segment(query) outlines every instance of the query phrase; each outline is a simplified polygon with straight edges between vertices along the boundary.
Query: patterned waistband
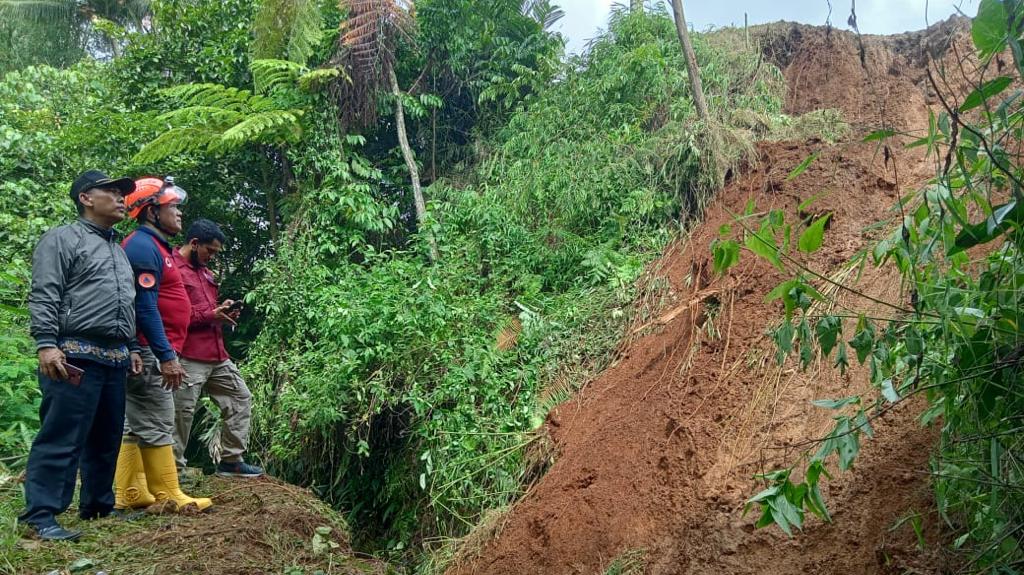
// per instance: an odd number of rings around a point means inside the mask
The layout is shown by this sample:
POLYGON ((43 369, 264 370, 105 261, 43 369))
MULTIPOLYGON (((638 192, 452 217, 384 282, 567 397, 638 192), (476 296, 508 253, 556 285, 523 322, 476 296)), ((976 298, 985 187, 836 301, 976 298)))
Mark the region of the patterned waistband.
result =
POLYGON ((60 349, 69 356, 85 359, 92 359, 106 364, 121 365, 129 361, 129 350, 126 344, 115 346, 102 346, 81 338, 62 338, 59 343, 60 349))

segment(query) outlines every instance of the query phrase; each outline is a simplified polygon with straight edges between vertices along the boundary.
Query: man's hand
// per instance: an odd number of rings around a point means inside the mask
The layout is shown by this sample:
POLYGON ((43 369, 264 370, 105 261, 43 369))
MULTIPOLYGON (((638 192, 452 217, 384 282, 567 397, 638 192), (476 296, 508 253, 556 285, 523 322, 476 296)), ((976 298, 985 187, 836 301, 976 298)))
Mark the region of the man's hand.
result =
POLYGON ((163 387, 171 391, 175 391, 180 388, 186 374, 186 372, 180 364, 177 359, 160 363, 160 368, 163 381, 163 387))
POLYGON ((38 353, 39 369, 43 375, 52 380, 68 380, 68 375, 63 365, 66 360, 64 353, 58 348, 54 347, 40 349, 38 353))
POLYGON ((224 323, 227 323, 233 326, 237 325, 235 321, 239 315, 239 311, 230 311, 229 308, 234 303, 233 300, 225 300, 224 302, 214 309, 214 315, 216 319, 224 323))
POLYGON ((143 362, 142 358, 140 354, 136 352, 132 352, 130 355, 130 373, 133 375, 138 375, 142 373, 143 367, 143 362))

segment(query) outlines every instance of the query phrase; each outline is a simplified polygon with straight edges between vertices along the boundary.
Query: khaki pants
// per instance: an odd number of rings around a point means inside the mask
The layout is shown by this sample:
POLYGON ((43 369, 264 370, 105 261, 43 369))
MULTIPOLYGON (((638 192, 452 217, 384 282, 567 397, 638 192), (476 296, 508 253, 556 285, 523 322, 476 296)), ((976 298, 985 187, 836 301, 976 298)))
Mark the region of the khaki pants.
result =
POLYGON ((223 419, 220 431, 221 461, 240 462, 248 444, 251 416, 251 395, 235 364, 230 360, 219 362, 205 362, 181 358, 180 362, 186 373, 185 384, 173 394, 174 412, 174 452, 178 469, 184 469, 187 463, 184 454, 190 435, 197 402, 204 391, 219 408, 223 419))
POLYGON ((141 447, 157 447, 174 444, 175 413, 172 393, 164 388, 158 362, 148 346, 141 349, 143 368, 141 375, 130 375, 127 379, 126 389, 124 434, 136 436, 141 447))

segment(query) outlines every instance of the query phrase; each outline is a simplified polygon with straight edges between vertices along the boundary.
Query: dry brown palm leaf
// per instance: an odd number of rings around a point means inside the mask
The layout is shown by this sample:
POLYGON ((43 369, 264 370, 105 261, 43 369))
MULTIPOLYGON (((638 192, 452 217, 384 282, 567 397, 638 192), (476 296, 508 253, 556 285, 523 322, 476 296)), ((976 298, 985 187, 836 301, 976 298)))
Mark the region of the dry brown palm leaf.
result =
POLYGON ((339 7, 348 17, 342 22, 336 64, 344 66, 352 81, 339 81, 335 89, 342 112, 342 121, 347 126, 366 126, 376 121, 376 98, 379 93, 390 92, 389 77, 394 69, 396 48, 399 38, 411 42, 415 30, 414 7, 411 0, 339 0, 339 7))

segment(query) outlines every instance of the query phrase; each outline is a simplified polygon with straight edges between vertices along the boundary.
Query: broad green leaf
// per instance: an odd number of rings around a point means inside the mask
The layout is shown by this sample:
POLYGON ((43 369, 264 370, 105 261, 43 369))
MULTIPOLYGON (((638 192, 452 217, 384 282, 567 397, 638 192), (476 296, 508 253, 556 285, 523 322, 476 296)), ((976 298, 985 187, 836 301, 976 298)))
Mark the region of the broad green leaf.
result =
POLYGON ((818 343, 822 353, 827 358, 835 346, 841 330, 842 323, 840 318, 835 316, 827 316, 820 319, 815 326, 815 331, 818 343))
POLYGON ((762 508, 763 512, 757 523, 755 524, 755 528, 758 529, 766 527, 774 523, 775 521, 771 509, 768 505, 763 505, 762 508))
POLYGON ((870 438, 874 438, 874 432, 869 420, 863 408, 857 412, 853 422, 855 427, 870 438))
POLYGON ((869 355, 874 344, 874 330, 870 322, 862 316, 858 323, 858 329, 853 339, 848 343, 856 350, 858 362, 862 365, 869 355))
POLYGON ((791 523, 786 514, 779 510, 775 502, 778 500, 785 500, 785 496, 779 495, 768 501, 768 506, 772 512, 772 516, 775 522, 787 535, 793 536, 791 523))
POLYGON ((818 250, 822 245, 824 229, 832 214, 826 214, 815 221, 802 233, 798 241, 798 249, 806 253, 812 253, 818 250))
POLYGON ((839 369, 841 374, 845 374, 846 370, 849 366, 847 351, 844 343, 840 342, 838 345, 836 360, 833 366, 839 369))
POLYGON ((777 485, 765 489, 749 499, 748 499, 746 503, 757 503, 768 499, 780 493, 782 487, 777 485))
POLYGON ((745 246, 753 253, 769 262, 781 271, 785 271, 778 254, 778 247, 775 242, 769 226, 762 226, 761 231, 747 234, 745 241, 745 246))
POLYGON ((811 487, 806 498, 807 507, 820 518, 827 522, 831 522, 831 518, 826 506, 822 498, 819 485, 815 482, 811 487))
POLYGON ((960 111, 965 112, 975 108, 981 105, 988 99, 1000 93, 1008 87, 1012 82, 1013 78, 1006 76, 1002 76, 986 82, 970 93, 961 106, 960 111))
POLYGON ((819 460, 812 461, 808 467, 806 474, 806 480, 810 485, 815 485, 819 482, 820 476, 824 475, 826 477, 831 478, 823 462, 819 460))
POLYGON ((716 240, 712 242, 713 262, 713 269, 714 273, 721 275, 738 262, 739 258, 740 246, 735 240, 716 240))
POLYGON ((828 409, 838 409, 848 405, 852 405, 859 404, 861 400, 860 396, 852 396, 839 399, 833 399, 813 400, 811 403, 816 406, 828 409))
POLYGON ((1007 38, 1008 24, 1007 14, 1001 0, 981 0, 977 14, 972 23, 971 33, 973 42, 981 58, 985 59, 1004 50, 1007 38))
POLYGON ((814 152, 803 160, 803 161, 786 176, 786 181, 790 181, 794 179, 804 172, 816 159, 819 156, 820 152, 814 152))
MULTIPOLYGON (((803 519, 800 511, 783 495, 779 495, 769 500, 769 505, 773 510, 773 515, 782 528, 782 524, 778 520, 785 517, 786 523, 802 530, 803 519)), ((789 534, 792 535, 791 531, 783 529, 789 534)))
POLYGON ((783 322, 780 326, 773 334, 773 338, 776 344, 777 350, 776 358, 778 363, 782 364, 788 354, 792 352, 793 327, 788 320, 783 322))
POLYGON ((839 459, 839 466, 841 470, 845 471, 851 468, 854 460, 859 452, 859 433, 854 431, 837 438, 839 459))
POLYGON ((883 129, 885 130, 877 130, 867 135, 863 140, 865 142, 875 141, 879 141, 893 136, 897 133, 893 130, 883 129))

